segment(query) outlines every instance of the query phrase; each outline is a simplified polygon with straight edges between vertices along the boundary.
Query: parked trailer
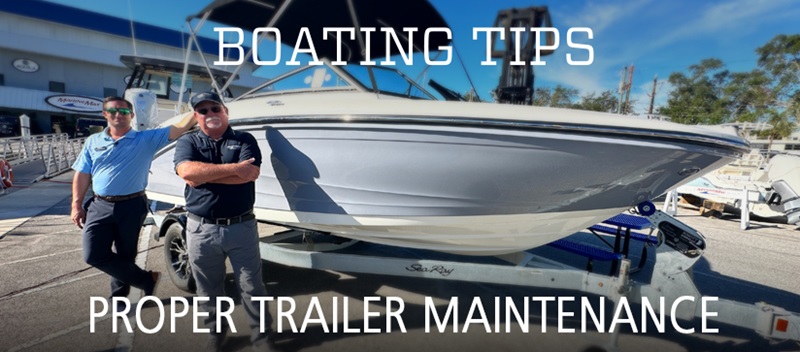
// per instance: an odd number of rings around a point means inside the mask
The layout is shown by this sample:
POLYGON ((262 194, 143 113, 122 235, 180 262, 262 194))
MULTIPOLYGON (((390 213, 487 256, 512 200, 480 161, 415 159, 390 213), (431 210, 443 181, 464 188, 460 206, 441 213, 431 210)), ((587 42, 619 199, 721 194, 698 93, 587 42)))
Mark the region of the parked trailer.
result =
MULTIPOLYGON (((626 252, 612 275, 604 275, 566 265, 528 252, 523 252, 500 256, 501 261, 469 260, 448 260, 375 256, 358 249, 359 242, 325 234, 294 229, 263 238, 260 244, 261 259, 279 264, 299 268, 444 280, 450 280, 521 286, 535 288, 571 290, 587 294, 607 297, 617 307, 624 298, 627 303, 658 302, 664 298, 665 307, 673 307, 664 314, 684 320, 703 319, 751 330, 767 338, 800 341, 800 315, 766 303, 747 304, 725 299, 705 300, 693 282, 691 268, 701 258, 706 245, 704 237, 698 232, 667 214, 652 208, 651 215, 644 217, 649 221, 651 232, 658 239, 639 238, 655 250, 655 260, 649 277, 641 278, 630 274, 642 267, 632 268, 626 252), (420 268, 441 268, 441 270, 424 270, 420 268), (442 270, 446 270, 448 275, 442 275, 442 270)), ((182 290, 193 292, 194 286, 185 243, 185 212, 174 211, 157 214, 151 223, 159 225, 161 230, 153 233, 156 240, 163 238, 168 272, 174 284, 182 290)), ((615 242, 628 244, 632 237, 630 229, 619 225, 615 242)), ((618 328, 610 337, 608 347, 616 349, 619 333, 618 328)))

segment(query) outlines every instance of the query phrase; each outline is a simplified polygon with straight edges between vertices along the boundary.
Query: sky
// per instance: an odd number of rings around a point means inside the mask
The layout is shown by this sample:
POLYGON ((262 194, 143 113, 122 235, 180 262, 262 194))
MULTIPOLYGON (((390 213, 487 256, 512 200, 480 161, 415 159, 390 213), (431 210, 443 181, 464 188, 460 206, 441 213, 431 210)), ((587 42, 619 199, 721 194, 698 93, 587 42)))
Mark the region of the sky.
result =
MULTIPOLYGON (((472 40, 473 27, 491 27, 499 10, 535 6, 548 6, 553 24, 559 31, 560 45, 552 55, 541 57, 547 65, 535 67, 536 87, 553 87, 560 85, 579 90, 580 95, 618 89, 623 68, 634 65, 634 72, 631 87, 631 99, 636 101, 635 113, 646 113, 654 77, 658 76, 655 107, 665 105, 671 87, 666 80, 672 72, 687 72, 688 68, 706 58, 720 58, 730 71, 739 72, 751 71, 757 67, 756 49, 778 34, 800 34, 800 0, 712 0, 708 1, 682 0, 669 1, 649 0, 430 0, 447 22, 454 35, 454 44, 480 96, 486 100, 498 83, 501 66, 482 66, 485 55, 484 37, 472 40), (567 44, 567 30, 584 26, 592 30, 592 38, 577 33, 573 38, 574 42, 592 46, 594 61, 588 66, 568 65, 566 55, 572 54, 574 60, 584 61, 588 58, 586 49, 569 48, 567 44)), ((186 32, 185 18, 200 11, 210 0, 47 0, 54 2, 186 32)), ((430 75, 453 90, 464 92, 469 91, 469 81, 455 58, 445 71, 431 71, 430 75)))

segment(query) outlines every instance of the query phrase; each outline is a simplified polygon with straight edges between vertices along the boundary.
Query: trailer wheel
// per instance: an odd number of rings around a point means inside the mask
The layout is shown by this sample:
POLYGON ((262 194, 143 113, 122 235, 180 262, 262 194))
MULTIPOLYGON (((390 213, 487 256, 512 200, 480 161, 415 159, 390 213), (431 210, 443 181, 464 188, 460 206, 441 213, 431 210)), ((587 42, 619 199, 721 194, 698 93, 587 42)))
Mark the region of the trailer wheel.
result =
POLYGON ((194 293, 196 289, 195 281, 192 275, 192 269, 189 261, 187 245, 186 244, 183 226, 178 222, 174 222, 168 228, 164 237, 164 254, 167 271, 172 282, 180 289, 187 292, 194 293))

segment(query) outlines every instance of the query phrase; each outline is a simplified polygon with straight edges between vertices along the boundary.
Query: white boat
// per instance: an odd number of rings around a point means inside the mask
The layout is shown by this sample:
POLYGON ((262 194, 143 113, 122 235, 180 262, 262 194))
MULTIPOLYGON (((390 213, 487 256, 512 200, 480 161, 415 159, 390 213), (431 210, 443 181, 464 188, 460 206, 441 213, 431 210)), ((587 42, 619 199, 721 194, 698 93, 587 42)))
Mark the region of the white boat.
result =
MULTIPOLYGON (((732 129, 683 125, 594 112, 513 105, 431 100, 432 95, 394 69, 328 65, 302 67, 228 103, 233 128, 251 132, 258 140, 264 159, 256 186, 256 218, 294 228, 306 229, 376 243, 472 255, 510 253, 536 247, 569 235, 647 201, 698 176, 732 161, 750 148, 732 129)), ((261 1, 217 1, 205 8, 203 18, 249 30, 261 26, 294 22, 271 18, 272 13, 298 16, 289 9, 262 7, 263 17, 256 16, 261 1), (234 16, 241 11, 248 11, 248 16, 234 16)), ((174 174, 172 145, 167 147, 153 161, 148 189, 148 198, 182 205, 184 182, 174 174)), ((374 8, 376 19, 358 18, 360 24, 380 23, 397 27, 411 26, 424 28, 447 25, 426 1, 403 2, 417 17, 374 8), (405 18, 414 18, 414 23, 402 23, 405 18)), ((321 27, 346 26, 341 23, 314 23, 321 27)), ((316 47, 320 56, 336 52, 316 47)), ((286 42, 293 36, 281 29, 286 42)), ((312 36, 322 36, 321 31, 311 31, 312 36)))
POLYGON ((754 215, 765 220, 792 224, 800 222, 800 202, 797 190, 800 190, 800 156, 786 153, 768 153, 755 149, 743 157, 721 167, 677 188, 677 192, 693 205, 702 207, 705 200, 721 205, 724 212, 737 214, 741 212, 743 202, 749 202, 747 208, 754 215), (748 193, 745 198, 744 191, 748 193))
POLYGON ((740 213, 745 191, 749 192, 746 198, 750 204, 749 208, 752 214, 761 218, 783 222, 787 221, 782 213, 772 211, 766 203, 766 193, 770 186, 769 178, 767 172, 767 160, 760 150, 755 149, 738 159, 711 172, 701 176, 683 186, 677 188, 677 192, 688 202, 702 208, 707 201, 722 207, 722 212, 735 214, 740 213))

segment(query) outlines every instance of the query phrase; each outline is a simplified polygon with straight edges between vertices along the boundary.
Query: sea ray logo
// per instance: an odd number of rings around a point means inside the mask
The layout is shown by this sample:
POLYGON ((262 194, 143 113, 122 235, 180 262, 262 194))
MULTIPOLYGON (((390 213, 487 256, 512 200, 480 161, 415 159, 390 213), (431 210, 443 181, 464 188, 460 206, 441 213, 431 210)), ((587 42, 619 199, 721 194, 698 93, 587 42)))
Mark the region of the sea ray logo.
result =
POLYGON ((430 267, 417 263, 416 263, 404 268, 408 271, 423 273, 437 273, 445 277, 450 275, 456 268, 448 268, 444 266, 440 265, 434 265, 430 267))
POLYGON ((107 146, 103 146, 101 147, 97 147, 93 149, 97 152, 102 151, 108 150, 107 149, 108 147, 107 146))

